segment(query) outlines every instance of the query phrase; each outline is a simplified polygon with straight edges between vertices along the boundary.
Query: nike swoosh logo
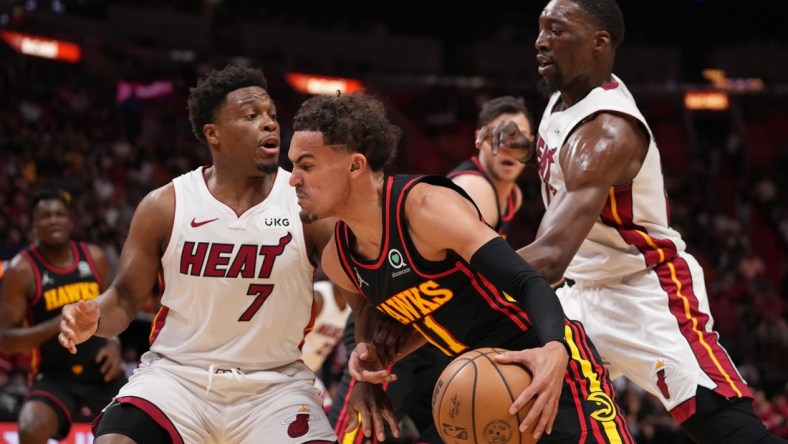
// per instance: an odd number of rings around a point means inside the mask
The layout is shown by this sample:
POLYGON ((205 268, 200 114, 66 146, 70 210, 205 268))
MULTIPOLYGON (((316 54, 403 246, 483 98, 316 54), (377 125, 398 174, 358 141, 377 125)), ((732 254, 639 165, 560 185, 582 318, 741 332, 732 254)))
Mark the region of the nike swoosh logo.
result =
POLYGON ((219 218, 212 219, 198 222, 197 223, 196 218, 192 218, 194 219, 191 222, 191 226, 195 228, 199 227, 204 225, 215 221, 219 219, 219 218))

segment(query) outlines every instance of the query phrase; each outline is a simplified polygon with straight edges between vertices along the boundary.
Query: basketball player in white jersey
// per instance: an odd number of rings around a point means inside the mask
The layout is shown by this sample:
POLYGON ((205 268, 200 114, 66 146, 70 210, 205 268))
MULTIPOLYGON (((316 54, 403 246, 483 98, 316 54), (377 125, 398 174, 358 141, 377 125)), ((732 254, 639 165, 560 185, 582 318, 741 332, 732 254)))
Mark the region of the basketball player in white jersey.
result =
POLYGON ((314 256, 320 252, 331 234, 333 223, 302 226, 295 191, 288 185, 289 173, 278 167, 280 127, 262 70, 229 66, 203 77, 190 92, 188 107, 194 135, 209 147, 213 163, 183 175, 145 196, 135 213, 113 285, 93 302, 65 306, 59 341, 72 352, 91 335, 106 337, 122 332, 134 318, 161 272, 161 308, 153 321, 150 350, 141 357, 140 365, 95 425, 96 444, 119 443, 334 443, 337 439, 322 409, 320 394, 313 384, 314 375, 302 361, 299 347, 312 322, 314 256))
POLYGON ((326 360, 342 338, 348 318, 352 311, 341 293, 335 289, 335 285, 329 280, 322 279, 315 282, 313 286, 315 298, 316 314, 312 330, 306 335, 302 351, 302 360, 316 375, 315 384, 321 391, 324 409, 329 409, 332 404, 332 397, 321 376, 321 371, 326 360))
MULTIPOLYGON (((670 227, 659 154, 653 135, 626 86, 611 72, 616 50, 624 35, 624 18, 615 0, 552 0, 541 13, 536 48, 542 89, 551 95, 538 129, 536 151, 546 211, 534 242, 518 252, 554 284, 566 276, 568 283, 557 290, 567 316, 582 322, 614 378, 623 375, 660 399, 686 433, 698 443, 748 443, 783 442, 770 435, 751 408, 752 394, 714 332, 701 266, 686 250, 681 235, 670 227)), ((534 154, 511 122, 483 129, 476 142, 491 141, 494 149, 501 146, 528 147, 526 158, 534 154)))

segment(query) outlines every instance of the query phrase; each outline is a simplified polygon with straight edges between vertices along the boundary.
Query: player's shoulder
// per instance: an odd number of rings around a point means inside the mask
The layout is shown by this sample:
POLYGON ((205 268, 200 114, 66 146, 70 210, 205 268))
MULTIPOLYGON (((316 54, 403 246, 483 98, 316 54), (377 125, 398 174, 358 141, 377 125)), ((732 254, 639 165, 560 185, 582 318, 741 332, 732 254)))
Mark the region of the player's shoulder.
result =
POLYGON ((149 208, 153 210, 172 209, 175 203, 175 189, 173 183, 170 182, 149 192, 140 202, 139 207, 149 208))
POLYGON ((486 190, 493 189, 492 184, 480 173, 465 173, 467 174, 462 174, 451 177, 451 180, 456 184, 463 188, 467 191, 472 190, 486 190))
POLYGON ((9 260, 4 261, 4 268, 2 276, 2 280, 11 279, 34 277, 34 264, 26 249, 19 252, 9 260))
POLYGON ((104 249, 100 246, 96 244, 84 242, 85 246, 89 254, 93 259, 106 257, 106 253, 104 249))

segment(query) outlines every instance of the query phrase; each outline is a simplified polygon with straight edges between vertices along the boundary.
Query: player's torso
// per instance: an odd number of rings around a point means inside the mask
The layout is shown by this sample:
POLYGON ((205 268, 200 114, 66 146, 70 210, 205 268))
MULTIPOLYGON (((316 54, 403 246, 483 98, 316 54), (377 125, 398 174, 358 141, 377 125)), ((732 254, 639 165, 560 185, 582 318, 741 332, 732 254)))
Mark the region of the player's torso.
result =
MULTIPOLYGON (((496 225, 492 227, 495 231, 504 237, 506 237, 517 209, 516 205, 517 201, 516 186, 506 198, 504 205, 501 205, 498 199, 496 199, 496 206, 498 213, 498 221, 496 225)), ((483 177, 489 184, 494 191, 496 186, 484 172, 479 160, 478 156, 474 156, 469 159, 462 162, 446 176, 450 179, 465 174, 471 174, 483 177)))
MULTIPOLYGON (((88 253, 86 243, 72 241, 70 245, 75 259, 71 266, 64 268, 57 267, 47 261, 35 247, 31 246, 23 252, 30 262, 36 275, 36 292, 28 310, 27 325, 33 326, 50 320, 60 315, 63 306, 83 300, 92 300, 100 294, 101 288, 100 278, 88 253)), ((56 373, 68 379, 86 382, 103 381, 100 368, 95 362, 95 354, 106 342, 104 338, 93 337, 78 347, 78 354, 72 355, 60 345, 55 335, 33 350, 32 366, 35 373, 56 373)))
POLYGON ((178 361, 200 366, 215 364, 233 365, 245 370, 273 368, 298 360, 304 333, 312 319, 312 275, 314 270, 307 256, 304 236, 294 189, 287 184, 289 173, 280 169, 269 196, 263 201, 239 215, 211 195, 200 169, 174 179, 176 208, 171 240, 162 258, 164 289, 161 301, 163 307, 154 320, 151 350, 178 361))
MULTIPOLYGON (((507 299, 505 295, 476 273, 456 254, 451 253, 443 261, 428 261, 421 257, 411 240, 404 222, 404 198, 413 185, 420 180, 417 176, 398 175, 386 178, 383 221, 384 231, 380 256, 372 260, 365 260, 354 256, 351 249, 352 233, 344 222, 337 225, 338 246, 343 267, 360 291, 382 312, 407 325, 412 325, 433 344, 448 355, 457 355, 468 349, 486 344, 530 340, 523 332, 529 329, 529 323, 525 315, 513 300, 507 299)), ((443 180, 442 184, 459 189, 446 179, 433 176, 433 180, 443 180)))
MULTIPOLYGON (((613 187, 603 209, 567 270, 566 276, 576 280, 596 281, 621 278, 669 260, 684 249, 684 243, 677 232, 670 228, 668 220, 669 212, 661 170, 659 151, 653 138, 649 136, 649 147, 641 169, 631 182, 613 187)), ((562 149, 572 130, 590 116, 601 111, 611 111, 634 116, 651 133, 632 96, 620 80, 614 77, 613 81, 602 87, 595 88, 585 98, 568 109, 552 113, 559 96, 555 94, 549 102, 539 126, 539 135, 536 152, 542 184, 542 195, 547 208, 556 194, 566 192, 566 179, 559 161, 562 149)))

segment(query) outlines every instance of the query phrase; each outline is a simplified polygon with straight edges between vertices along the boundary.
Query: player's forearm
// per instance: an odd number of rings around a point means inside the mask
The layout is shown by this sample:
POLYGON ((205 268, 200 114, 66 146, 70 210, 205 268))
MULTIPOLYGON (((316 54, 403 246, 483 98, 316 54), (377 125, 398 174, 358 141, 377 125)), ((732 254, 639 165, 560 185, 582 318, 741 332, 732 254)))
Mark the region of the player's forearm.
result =
POLYGON ((56 336, 60 331, 60 316, 56 317, 39 324, 29 327, 10 328, 5 330, 0 337, 0 352, 7 354, 12 354, 25 352, 37 347, 46 341, 56 336))
POLYGON ((496 237, 478 249, 471 259, 471 266, 496 286, 519 301, 521 306, 528 315, 543 345, 551 341, 565 342, 564 333, 564 325, 565 315, 555 292, 544 278, 526 262, 513 251, 503 239, 496 237))
POLYGON ((97 300, 99 304, 100 312, 97 329, 94 335, 105 338, 109 338, 118 335, 125 330, 138 313, 141 308, 141 303, 137 304, 134 300, 126 295, 122 288, 111 287, 108 291, 101 295, 97 300))
POLYGON ((355 318, 354 337, 357 344, 364 342, 373 343, 374 339, 374 330, 373 325, 376 315, 374 307, 367 303, 366 303, 360 307, 353 307, 353 315, 355 318))
POLYGON ((427 343, 426 339, 420 334, 417 333, 412 335, 409 339, 398 352, 395 358, 395 361, 399 361, 409 354, 417 350, 427 343))

